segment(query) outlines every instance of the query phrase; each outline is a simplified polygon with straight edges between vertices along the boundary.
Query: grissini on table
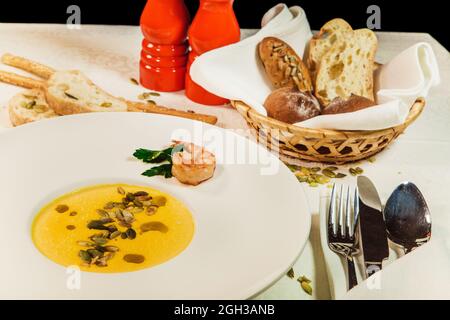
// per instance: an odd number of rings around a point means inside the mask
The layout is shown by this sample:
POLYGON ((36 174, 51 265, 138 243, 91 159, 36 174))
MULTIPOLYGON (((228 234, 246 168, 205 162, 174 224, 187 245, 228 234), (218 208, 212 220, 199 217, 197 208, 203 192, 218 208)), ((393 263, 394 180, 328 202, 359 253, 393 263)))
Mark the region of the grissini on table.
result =
POLYGON ((51 68, 25 58, 14 56, 10 54, 6 54, 1 58, 4 63, 21 69, 44 78, 45 80, 37 80, 8 72, 0 71, 0 81, 14 85, 24 87, 30 89, 40 89, 44 91, 49 105, 58 115, 65 115, 92 112, 99 112, 122 111, 154 113, 181 117, 213 124, 217 123, 217 117, 209 115, 188 112, 172 109, 154 104, 149 104, 130 101, 120 98, 115 97, 98 87, 79 71, 56 71, 51 68))

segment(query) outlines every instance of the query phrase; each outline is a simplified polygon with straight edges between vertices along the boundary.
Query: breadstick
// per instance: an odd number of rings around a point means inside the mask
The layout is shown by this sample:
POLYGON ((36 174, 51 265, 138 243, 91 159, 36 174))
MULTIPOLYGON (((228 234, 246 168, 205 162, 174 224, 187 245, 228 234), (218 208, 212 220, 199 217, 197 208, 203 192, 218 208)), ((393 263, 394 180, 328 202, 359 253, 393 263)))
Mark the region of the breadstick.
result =
POLYGON ((19 56, 15 56, 11 54, 7 53, 2 56, 1 61, 5 64, 14 67, 18 68, 31 73, 45 79, 49 79, 51 75, 56 71, 49 67, 39 63, 19 56))
POLYGON ((34 79, 23 76, 16 74, 4 71, 0 71, 0 81, 5 83, 30 89, 42 89, 46 87, 46 85, 44 81, 34 79))
POLYGON ((192 113, 194 112, 188 112, 169 108, 157 105, 140 103, 140 102, 127 101, 128 107, 128 111, 135 112, 142 112, 158 114, 168 115, 180 117, 199 121, 215 125, 217 122, 217 117, 211 115, 192 113))

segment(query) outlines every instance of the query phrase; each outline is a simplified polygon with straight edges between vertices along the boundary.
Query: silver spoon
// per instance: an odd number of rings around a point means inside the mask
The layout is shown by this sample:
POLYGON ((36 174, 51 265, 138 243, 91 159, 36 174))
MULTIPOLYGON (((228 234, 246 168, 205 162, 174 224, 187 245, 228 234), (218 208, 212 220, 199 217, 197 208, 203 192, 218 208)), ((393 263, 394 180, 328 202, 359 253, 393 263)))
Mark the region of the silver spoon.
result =
POLYGON ((431 215, 425 200, 422 194, 415 184, 409 182, 405 182, 398 186, 389 198, 384 209, 384 214, 388 236, 391 241, 404 248, 405 255, 413 249, 427 242, 431 236, 431 215))

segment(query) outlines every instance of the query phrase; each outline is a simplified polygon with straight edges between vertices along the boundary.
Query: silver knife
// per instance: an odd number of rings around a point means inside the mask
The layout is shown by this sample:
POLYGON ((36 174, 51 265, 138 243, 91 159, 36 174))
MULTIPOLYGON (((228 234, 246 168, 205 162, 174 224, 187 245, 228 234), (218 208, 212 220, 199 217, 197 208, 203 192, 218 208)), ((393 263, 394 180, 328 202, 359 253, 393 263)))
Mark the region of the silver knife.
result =
POLYGON ((359 219, 361 243, 364 260, 366 277, 370 276, 382 269, 382 262, 389 257, 389 253, 388 240, 385 222, 382 212, 382 205, 377 191, 370 179, 364 176, 359 176, 357 180, 359 195, 359 206, 360 214, 359 219))

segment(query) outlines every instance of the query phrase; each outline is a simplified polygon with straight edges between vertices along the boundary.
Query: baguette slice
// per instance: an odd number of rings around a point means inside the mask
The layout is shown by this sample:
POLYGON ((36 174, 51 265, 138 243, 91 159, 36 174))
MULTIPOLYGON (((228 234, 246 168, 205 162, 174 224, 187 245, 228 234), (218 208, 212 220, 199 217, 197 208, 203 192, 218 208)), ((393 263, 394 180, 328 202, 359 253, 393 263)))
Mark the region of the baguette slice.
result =
POLYGON ((323 57, 320 63, 315 84, 315 94, 323 106, 328 106, 331 101, 337 97, 344 99, 350 98, 352 94, 366 98, 374 102, 374 61, 378 43, 376 36, 373 31, 366 29, 359 29, 347 35, 342 39, 336 42, 331 48, 323 57))
POLYGON ((44 91, 37 89, 30 89, 32 90, 27 90, 16 95, 9 101, 8 108, 10 119, 13 126, 18 126, 35 121, 57 117, 58 115, 50 108, 45 99, 45 95, 44 91))
POLYGON ((352 33, 353 29, 345 20, 338 18, 331 20, 324 25, 322 27, 318 33, 310 40, 305 56, 306 63, 314 79, 316 74, 317 70, 324 55, 328 52, 335 42, 341 40, 346 34, 352 33))
POLYGON ((57 71, 52 74, 47 83, 46 98, 49 105, 58 115, 67 115, 94 112, 126 112, 128 108, 127 103, 125 100, 113 96, 98 87, 90 80, 79 71, 57 71))

